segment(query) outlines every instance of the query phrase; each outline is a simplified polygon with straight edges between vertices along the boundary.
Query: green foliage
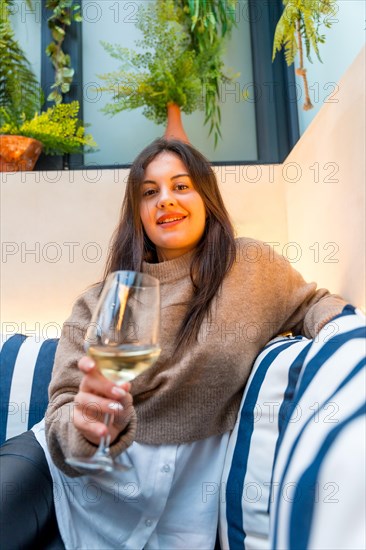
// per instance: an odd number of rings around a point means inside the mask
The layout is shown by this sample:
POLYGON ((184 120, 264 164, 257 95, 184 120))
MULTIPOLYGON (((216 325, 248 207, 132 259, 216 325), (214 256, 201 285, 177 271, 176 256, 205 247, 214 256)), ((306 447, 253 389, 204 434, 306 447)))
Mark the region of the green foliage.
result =
POLYGON ((38 82, 25 55, 14 38, 14 34, 10 21, 9 0, 0 0, 0 51, 1 55, 0 74, 0 134, 21 135, 34 138, 42 142, 45 153, 50 155, 81 152, 84 146, 89 147, 95 147, 96 145, 91 135, 85 133, 85 129, 78 119, 79 105, 77 101, 67 104, 58 104, 39 115, 43 99, 42 93, 38 82))
POLYGON ((222 36, 230 32, 235 22, 235 12, 237 0, 179 0, 185 12, 189 14, 191 21, 191 30, 197 30, 196 38, 199 42, 202 37, 202 44, 207 41, 211 43, 217 39, 217 35, 221 33, 222 36))
MULTIPOLYGON (((141 31, 143 39, 136 43, 143 53, 107 43, 101 43, 107 52, 119 61, 120 67, 114 72, 98 75, 105 83, 99 90, 112 93, 112 102, 108 103, 103 110, 106 114, 114 115, 122 111, 143 107, 143 114, 149 119, 159 124, 166 121, 168 103, 176 103, 184 113, 189 114, 198 109, 205 109, 206 121, 211 123, 210 134, 215 128, 215 143, 220 135, 219 82, 231 81, 232 77, 225 76, 223 69, 222 54, 223 37, 230 32, 234 21, 233 11, 224 10, 224 1, 203 2, 180 0, 159 0, 148 3, 147 7, 141 9, 136 27, 141 31)), ((230 0, 229 4, 236 5, 230 0)))
MULTIPOLYGON (((15 125, 20 122, 23 115, 28 118, 34 115, 40 108, 42 101, 42 93, 39 84, 23 51, 15 39, 13 30, 10 23, 10 12, 9 7, 12 3, 5 0, 0 0, 0 105, 2 111, 6 110, 7 116, 15 125)), ((2 118, 0 113, 0 125, 2 125, 2 118)))
POLYGON ((188 49, 189 38, 183 26, 180 22, 178 12, 171 1, 150 4, 141 11, 137 26, 145 38, 136 44, 147 52, 143 53, 102 42, 103 46, 109 54, 120 62, 120 67, 118 71, 98 76, 107 84, 100 89, 113 94, 113 102, 106 105, 104 112, 113 116, 122 110, 144 107, 143 114, 149 119, 159 124, 166 120, 166 107, 169 102, 177 103, 185 113, 189 113, 201 106, 202 101, 200 80, 197 76, 198 66, 195 53, 188 49))
POLYGON ((36 114, 31 120, 24 119, 21 124, 15 124, 11 119, 6 117, 6 111, 2 113, 5 121, 0 129, 0 133, 4 134, 19 135, 34 138, 42 142, 45 153, 50 155, 80 152, 84 146, 91 147, 95 147, 96 145, 91 135, 85 133, 85 129, 80 123, 78 119, 79 103, 75 101, 68 104, 59 104, 52 107, 40 114, 36 114))
POLYGON ((224 51, 224 37, 230 35, 235 22, 235 12, 237 0, 180 0, 178 1, 187 17, 185 22, 190 34, 192 48, 198 53, 199 65, 199 72, 204 91, 205 124, 210 123, 209 136, 214 131, 215 147, 221 135, 220 84, 230 82, 239 76, 238 74, 229 76, 225 74, 222 58, 224 51))
POLYGON ((325 35, 320 33, 320 29, 323 24, 326 28, 330 28, 332 23, 332 17, 336 12, 336 0, 283 0, 284 10, 276 28, 273 47, 273 60, 277 52, 284 48, 285 59, 288 65, 292 64, 300 47, 299 38, 303 38, 307 57, 311 63, 311 50, 313 49, 320 61, 319 44, 325 43, 325 35))
POLYGON ((61 103, 64 94, 69 92, 74 74, 74 70, 71 66, 70 56, 63 51, 62 46, 65 39, 67 27, 70 27, 73 21, 77 22, 81 22, 80 4, 71 0, 46 0, 46 7, 52 11, 52 14, 48 20, 48 26, 51 30, 53 41, 46 47, 46 53, 51 59, 55 72, 55 82, 51 87, 52 91, 48 96, 48 101, 53 101, 57 104, 61 103))

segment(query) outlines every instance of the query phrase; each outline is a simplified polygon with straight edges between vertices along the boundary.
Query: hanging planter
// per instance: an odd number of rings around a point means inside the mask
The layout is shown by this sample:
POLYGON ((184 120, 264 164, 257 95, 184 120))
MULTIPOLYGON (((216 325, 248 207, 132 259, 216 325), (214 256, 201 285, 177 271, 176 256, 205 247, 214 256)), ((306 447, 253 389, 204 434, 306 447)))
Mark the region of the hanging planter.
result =
POLYGON ((15 135, 0 135, 0 172, 6 172, 29 171, 33 169, 42 151, 42 143, 35 139, 27 137, 15 135))
POLYGON ((173 103, 169 103, 167 106, 167 124, 164 136, 167 139, 176 139, 184 142, 189 144, 189 139, 185 132, 182 121, 181 116, 181 109, 177 104, 173 103))
MULTIPOLYGON (((188 115, 197 110, 205 110, 205 124, 209 124, 209 135, 213 133, 215 146, 220 136, 220 95, 221 83, 229 83, 234 81, 237 75, 226 74, 223 59, 223 47, 235 23, 235 0, 213 0, 209 2, 203 2, 199 0, 159 0, 147 3, 140 11, 136 26, 144 38, 138 42, 140 50, 128 49, 117 44, 101 43, 111 56, 119 61, 120 66, 113 72, 98 75, 105 85, 97 87, 98 91, 112 94, 113 100, 105 105, 101 111, 112 117, 122 111, 143 108, 143 115, 157 124, 165 124, 168 115, 168 125, 164 135, 170 137, 178 137, 171 131, 171 120, 179 120, 181 111, 188 115)), ((184 129, 180 134, 182 140, 188 142, 184 129)))
POLYGON ((305 100, 303 106, 303 110, 307 111, 313 108, 310 98, 307 71, 304 65, 304 53, 311 63, 311 50, 313 49, 320 62, 319 45, 325 43, 325 35, 321 34, 322 27, 329 29, 335 20, 330 17, 337 12, 336 5, 336 0, 319 1, 315 2, 312 0, 282 0, 284 7, 283 13, 277 24, 274 37, 272 62, 277 54, 283 47, 286 61, 288 66, 292 65, 295 61, 298 53, 300 66, 296 70, 296 75, 303 79, 304 92, 305 100))

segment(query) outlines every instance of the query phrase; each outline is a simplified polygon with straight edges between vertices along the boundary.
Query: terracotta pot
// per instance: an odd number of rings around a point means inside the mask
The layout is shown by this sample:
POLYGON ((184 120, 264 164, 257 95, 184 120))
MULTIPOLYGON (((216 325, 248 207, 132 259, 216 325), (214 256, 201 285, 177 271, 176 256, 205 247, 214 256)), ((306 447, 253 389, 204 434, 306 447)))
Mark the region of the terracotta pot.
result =
POLYGON ((177 104, 173 103, 169 103, 167 106, 167 126, 164 135, 165 139, 176 139, 190 144, 188 137, 185 132, 183 126, 181 118, 181 112, 180 108, 177 104))
POLYGON ((22 136, 10 135, 0 135, 0 172, 12 172, 29 170, 33 170, 35 164, 42 150, 42 143, 35 139, 22 136))

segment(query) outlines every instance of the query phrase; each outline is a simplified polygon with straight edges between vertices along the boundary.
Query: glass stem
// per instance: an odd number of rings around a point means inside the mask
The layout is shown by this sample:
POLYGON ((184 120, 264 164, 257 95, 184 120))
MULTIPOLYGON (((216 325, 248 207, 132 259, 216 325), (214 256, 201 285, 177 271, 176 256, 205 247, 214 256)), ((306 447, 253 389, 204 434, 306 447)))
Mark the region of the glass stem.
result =
MULTIPOLYGON (((107 434, 107 435, 101 437, 99 445, 95 454, 98 456, 109 456, 110 450, 110 435, 109 430, 107 434)), ((109 427, 109 424, 111 419, 111 415, 107 413, 105 413, 103 421, 106 426, 109 427)))

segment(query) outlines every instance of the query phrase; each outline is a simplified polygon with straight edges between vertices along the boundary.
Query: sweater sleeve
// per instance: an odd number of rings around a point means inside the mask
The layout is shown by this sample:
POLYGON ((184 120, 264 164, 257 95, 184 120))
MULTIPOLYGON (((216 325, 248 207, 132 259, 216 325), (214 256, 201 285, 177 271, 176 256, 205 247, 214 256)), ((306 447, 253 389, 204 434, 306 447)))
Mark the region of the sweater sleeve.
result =
MULTIPOLYGON (((71 455, 82 456, 91 456, 96 451, 96 446, 88 441, 75 427, 73 421, 73 410, 82 375, 77 366, 78 361, 84 354, 84 337, 87 326, 91 318, 91 313, 96 304, 97 298, 97 288, 93 287, 78 299, 75 304, 71 315, 64 325, 56 353, 51 382, 49 388, 49 403, 45 418, 47 442, 49 450, 55 465, 69 476, 74 477, 80 474, 65 463, 65 458, 71 455)), ((136 415, 134 409, 132 409, 130 422, 111 447, 111 456, 116 456, 123 452, 133 441, 136 429, 136 415)))
POLYGON ((299 272, 293 268, 287 259, 273 253, 272 276, 273 290, 278 296, 283 314, 280 332, 291 331, 295 334, 302 334, 309 338, 314 338, 324 325, 341 312, 347 303, 339 296, 331 293, 326 289, 318 289, 315 282, 307 283, 299 272))

